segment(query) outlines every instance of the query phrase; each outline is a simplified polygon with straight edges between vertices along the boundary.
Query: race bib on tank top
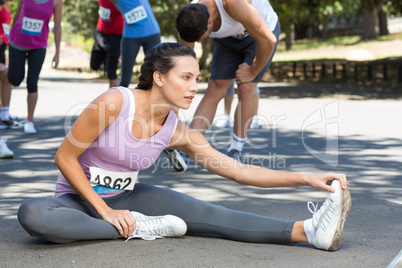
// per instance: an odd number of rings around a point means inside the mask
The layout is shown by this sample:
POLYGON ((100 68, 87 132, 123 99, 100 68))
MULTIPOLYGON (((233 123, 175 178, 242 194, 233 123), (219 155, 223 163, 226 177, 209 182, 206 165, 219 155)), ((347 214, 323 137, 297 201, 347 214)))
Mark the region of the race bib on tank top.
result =
POLYGON ((44 22, 43 20, 28 18, 30 17, 24 17, 22 23, 22 32, 29 35, 39 36, 41 33, 44 22))
POLYGON ((96 167, 90 167, 90 182, 92 186, 102 185, 111 188, 119 190, 133 190, 135 185, 137 176, 138 176, 138 172, 128 172, 112 171, 96 167))

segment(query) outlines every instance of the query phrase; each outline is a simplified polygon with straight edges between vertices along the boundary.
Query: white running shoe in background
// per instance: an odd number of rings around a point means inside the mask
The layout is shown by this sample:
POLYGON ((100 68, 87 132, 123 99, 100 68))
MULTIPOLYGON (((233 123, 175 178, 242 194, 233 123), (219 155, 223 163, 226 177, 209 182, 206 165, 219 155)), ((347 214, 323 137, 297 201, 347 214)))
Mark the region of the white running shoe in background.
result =
POLYGON ((335 192, 330 194, 330 195, 326 200, 318 211, 317 210, 318 205, 314 206, 313 202, 308 202, 308 208, 313 214, 312 219, 307 220, 308 224, 312 224, 315 230, 315 236, 312 241, 312 244, 318 248, 330 251, 334 251, 338 249, 342 239, 344 224, 349 213, 350 212, 352 200, 348 189, 342 190, 339 180, 334 180, 331 185, 331 186, 335 188, 335 192), (309 208, 311 204, 313 206, 313 210, 309 208))
POLYGON ((165 149, 164 151, 167 155, 170 163, 176 171, 183 172, 187 170, 188 166, 189 163, 191 159, 183 152, 176 150, 171 150, 165 149))
POLYGON ((14 157, 14 153, 8 148, 6 144, 7 138, 4 138, 4 137, 0 139, 0 158, 12 158, 14 157))
POLYGON ((230 128, 231 124, 230 116, 229 115, 225 115, 224 118, 221 118, 217 119, 215 125, 214 123, 214 127, 219 128, 230 128))
POLYGON ((12 120, 16 121, 20 121, 18 117, 17 116, 9 115, 9 118, 12 120))
POLYGON ((140 238, 144 240, 155 240, 156 238, 173 237, 181 236, 185 234, 187 230, 187 226, 185 222, 180 218, 172 215, 158 216, 146 216, 140 213, 136 212, 131 212, 135 219, 137 225, 136 229, 126 241, 132 238, 140 238))
POLYGON ((232 149, 226 154, 230 157, 241 163, 242 163, 242 152, 236 149, 232 149))
POLYGON ((24 125, 24 132, 28 134, 35 134, 36 132, 36 130, 34 126, 34 123, 29 121, 26 121, 24 125))
POLYGON ((19 122, 10 118, 11 119, 5 120, 0 120, 0 129, 13 129, 22 128, 22 124, 19 122))
POLYGON ((259 124, 258 119, 258 115, 254 115, 252 121, 250 125, 250 129, 259 129, 263 127, 259 124))

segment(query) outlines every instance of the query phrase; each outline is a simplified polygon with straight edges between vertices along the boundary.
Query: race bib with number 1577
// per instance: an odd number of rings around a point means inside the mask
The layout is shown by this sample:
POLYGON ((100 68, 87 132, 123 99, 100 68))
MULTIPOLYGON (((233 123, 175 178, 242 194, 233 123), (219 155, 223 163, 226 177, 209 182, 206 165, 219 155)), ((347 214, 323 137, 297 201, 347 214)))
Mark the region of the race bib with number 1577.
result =
POLYGON ((89 167, 91 177, 90 182, 92 186, 101 185, 111 188, 115 189, 124 190, 133 190, 135 185, 138 174, 138 172, 126 172, 112 171, 96 167, 89 167))

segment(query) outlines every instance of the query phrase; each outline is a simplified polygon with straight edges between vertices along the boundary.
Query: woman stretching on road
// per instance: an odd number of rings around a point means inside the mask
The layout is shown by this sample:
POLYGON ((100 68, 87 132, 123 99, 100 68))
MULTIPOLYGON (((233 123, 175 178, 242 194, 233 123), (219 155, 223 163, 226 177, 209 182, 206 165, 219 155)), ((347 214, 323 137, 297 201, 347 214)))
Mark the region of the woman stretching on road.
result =
POLYGON ((85 240, 139 237, 146 239, 182 235, 186 232, 212 234, 237 241, 267 243, 310 243, 321 249, 336 250, 340 245, 344 223, 349 212, 351 204, 347 180, 344 174, 331 173, 316 175, 306 175, 282 172, 240 163, 212 148, 202 134, 192 130, 177 118, 176 113, 179 108, 188 110, 198 89, 199 67, 193 50, 186 45, 175 43, 163 43, 153 48, 147 55, 141 69, 140 81, 136 89, 112 88, 94 100, 77 119, 56 154, 55 161, 61 173, 58 179, 54 198, 36 198, 25 201, 19 208, 18 219, 25 230, 32 235, 56 243, 62 243, 85 240), (232 210, 193 198, 175 191, 138 182, 137 172, 152 165, 165 148, 182 150, 197 161, 203 167, 217 174, 243 184, 266 188, 308 185, 331 192, 329 197, 311 219, 304 221, 288 221, 232 210))

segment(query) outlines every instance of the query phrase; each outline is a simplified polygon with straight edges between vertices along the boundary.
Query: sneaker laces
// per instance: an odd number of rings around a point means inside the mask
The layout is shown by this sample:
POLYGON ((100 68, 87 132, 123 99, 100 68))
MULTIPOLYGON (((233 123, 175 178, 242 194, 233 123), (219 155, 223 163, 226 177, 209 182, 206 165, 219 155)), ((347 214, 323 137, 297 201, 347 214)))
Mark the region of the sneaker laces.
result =
POLYGON ((318 201, 316 205, 314 205, 314 203, 310 201, 307 203, 307 207, 311 214, 312 213, 314 216, 317 212, 318 208, 318 201), (311 204, 312 208, 311 210, 310 206, 311 204))
POLYGON ((126 242, 131 239, 134 238, 140 238, 144 240, 154 240, 157 238, 163 238, 163 230, 164 226, 162 222, 162 217, 146 217, 136 216, 137 226, 136 230, 133 232, 131 236, 127 238, 126 242))
POLYGON ((318 209, 318 201, 316 205, 314 205, 314 203, 310 201, 307 203, 307 207, 309 211, 313 214, 313 217, 317 215, 321 215, 323 211, 325 211, 329 204, 330 200, 330 198, 328 197, 323 204, 319 210, 318 209), (309 207, 312 206, 312 208, 309 207))
MULTIPOLYGON (((333 201, 330 195, 324 202, 320 208, 319 210, 318 207, 318 201, 316 205, 314 205, 314 203, 310 201, 307 203, 307 207, 309 211, 313 214, 313 219, 320 225, 324 223, 321 220, 320 222, 320 217, 324 214, 322 213, 326 213, 329 206, 330 206, 330 202, 334 202, 333 201)), ((329 219, 326 220, 329 222, 329 219)), ((327 216, 328 218, 328 213, 327 216)))

